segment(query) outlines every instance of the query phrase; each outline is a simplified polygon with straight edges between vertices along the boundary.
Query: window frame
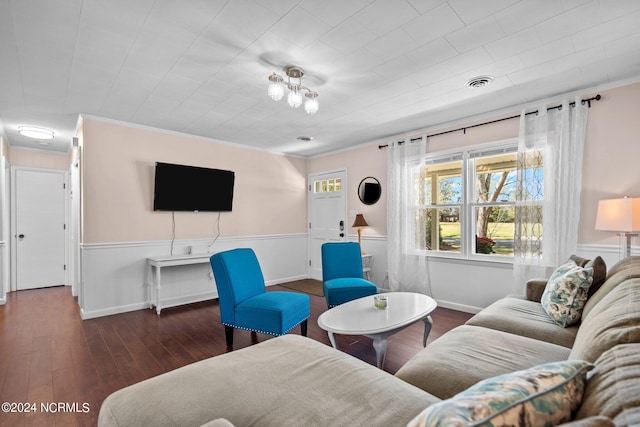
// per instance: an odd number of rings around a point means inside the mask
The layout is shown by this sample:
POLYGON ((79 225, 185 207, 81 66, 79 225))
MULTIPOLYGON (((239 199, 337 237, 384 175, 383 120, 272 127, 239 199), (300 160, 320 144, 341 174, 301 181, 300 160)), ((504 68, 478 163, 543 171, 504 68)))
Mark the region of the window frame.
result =
POLYGON ((435 209, 458 207, 460 215, 460 252, 454 252, 416 248, 417 252, 428 257, 490 262, 495 263, 512 264, 515 256, 475 253, 475 239, 476 232, 475 208, 485 206, 511 206, 515 209, 516 201, 500 201, 484 203, 475 201, 476 188, 475 177, 475 159, 500 154, 518 153, 518 138, 512 138, 505 140, 497 141, 449 150, 427 153, 417 167, 425 168, 432 164, 461 160, 461 202, 457 204, 420 204, 415 207, 416 210, 435 209))

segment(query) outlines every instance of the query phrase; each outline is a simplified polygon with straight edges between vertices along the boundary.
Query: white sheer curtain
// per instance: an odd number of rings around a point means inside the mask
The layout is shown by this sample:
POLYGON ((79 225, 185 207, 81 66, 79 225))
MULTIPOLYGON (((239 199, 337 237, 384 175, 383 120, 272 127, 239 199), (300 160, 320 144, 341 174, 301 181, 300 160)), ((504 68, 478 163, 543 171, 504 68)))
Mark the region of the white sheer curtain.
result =
POLYGON ((424 185, 421 179, 421 173, 424 169, 424 156, 426 152, 426 135, 418 140, 394 141, 389 144, 387 165, 388 173, 387 209, 388 253, 388 277, 389 289, 393 291, 409 291, 431 295, 427 258, 418 248, 424 248, 425 244, 426 222, 419 219, 426 218, 425 213, 420 211, 417 207, 419 203, 417 191, 420 185, 424 185))
POLYGON ((573 107, 565 100, 560 109, 547 110, 546 106, 541 106, 536 115, 522 112, 520 120, 518 171, 518 189, 516 199, 516 207, 514 253, 514 292, 523 293, 526 280, 536 277, 548 277, 555 267, 564 262, 577 248, 584 142, 589 108, 577 98, 573 107), (545 174, 536 173, 542 165, 545 174))

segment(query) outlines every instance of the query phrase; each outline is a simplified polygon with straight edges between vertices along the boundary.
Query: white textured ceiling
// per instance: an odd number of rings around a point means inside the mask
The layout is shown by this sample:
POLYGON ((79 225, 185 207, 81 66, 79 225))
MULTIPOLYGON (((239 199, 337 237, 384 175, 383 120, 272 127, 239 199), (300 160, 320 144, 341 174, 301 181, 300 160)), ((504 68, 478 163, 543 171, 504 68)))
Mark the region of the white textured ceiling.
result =
POLYGON ((106 118, 242 144, 268 150, 305 156, 325 152, 577 90, 640 77, 640 0, 629 0, 203 0, 0 0, 0 123, 11 146, 42 148, 34 141, 17 134, 17 125, 38 125, 53 129, 57 134, 48 149, 67 152, 80 114, 106 118), (291 64, 302 67, 307 73, 302 83, 319 93, 320 111, 312 116, 289 107, 284 99, 276 103, 267 96, 268 76, 291 64), (464 87, 465 80, 484 73, 496 77, 491 85, 477 90, 464 87), (302 135, 315 137, 310 143, 295 140, 302 135))

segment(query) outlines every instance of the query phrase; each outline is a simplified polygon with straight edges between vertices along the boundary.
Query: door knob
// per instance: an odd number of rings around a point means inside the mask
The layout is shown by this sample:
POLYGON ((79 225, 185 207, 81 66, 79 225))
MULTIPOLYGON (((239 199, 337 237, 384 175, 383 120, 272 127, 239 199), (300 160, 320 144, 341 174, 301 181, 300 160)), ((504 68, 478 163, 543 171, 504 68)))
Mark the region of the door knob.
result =
POLYGON ((23 234, 19 234, 18 237, 19 238, 21 239, 25 237, 25 235, 23 234))

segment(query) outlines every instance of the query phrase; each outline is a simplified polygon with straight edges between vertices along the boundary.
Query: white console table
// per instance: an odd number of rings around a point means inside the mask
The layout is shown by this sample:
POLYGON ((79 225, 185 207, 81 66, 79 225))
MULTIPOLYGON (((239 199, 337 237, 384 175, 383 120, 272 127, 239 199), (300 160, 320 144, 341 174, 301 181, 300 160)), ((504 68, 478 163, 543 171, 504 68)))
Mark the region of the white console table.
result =
POLYGON ((362 254, 363 274, 365 279, 369 281, 371 281, 370 274, 372 270, 372 261, 373 255, 371 254, 362 254))
POLYGON ((209 263, 211 254, 187 254, 181 255, 155 257, 151 257, 147 258, 149 269, 148 291, 150 308, 155 306, 157 314, 160 315, 162 302, 161 295, 161 269, 167 267, 181 266, 188 265, 209 263))

